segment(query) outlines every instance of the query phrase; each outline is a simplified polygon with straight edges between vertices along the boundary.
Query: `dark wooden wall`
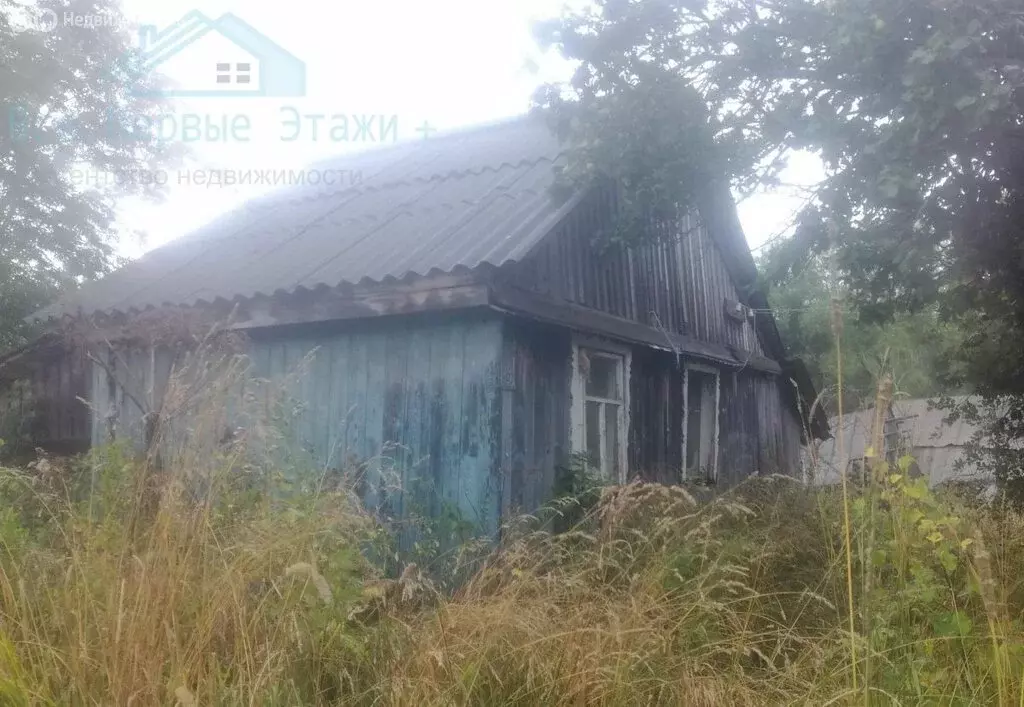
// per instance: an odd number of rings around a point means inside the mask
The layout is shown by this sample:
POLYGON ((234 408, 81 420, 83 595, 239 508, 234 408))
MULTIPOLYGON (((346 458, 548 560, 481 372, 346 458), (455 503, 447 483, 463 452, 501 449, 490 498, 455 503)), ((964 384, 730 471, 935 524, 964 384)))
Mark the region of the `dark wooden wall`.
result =
MULTIPOLYGON (((509 317, 505 323, 505 341, 512 378, 509 385, 511 422, 509 475, 510 511, 533 511, 549 499, 557 481, 559 466, 564 466, 570 457, 571 361, 572 334, 567 330, 509 317)), ((800 425, 779 387, 784 379, 747 369, 720 367, 719 456, 717 487, 728 489, 756 473, 797 473, 799 469, 800 425)), ((629 461, 631 476, 662 483, 679 483, 682 479, 683 413, 683 367, 687 361, 669 353, 634 345, 631 365, 629 461)))
MULTIPOLYGON (((800 448, 800 425, 795 414, 787 405, 779 386, 784 384, 782 378, 752 371, 720 367, 719 454, 717 486, 729 487, 741 482, 755 472, 796 474, 799 468, 800 448)), ((633 472, 648 480, 666 483, 677 483, 682 480, 683 398, 682 360, 678 367, 673 355, 639 348, 634 350, 633 361, 630 467, 633 472)))
MULTIPOLYGON (((417 480, 429 481, 418 501, 439 513, 442 503, 450 503, 485 531, 496 532, 500 513, 532 512, 550 499, 570 458, 571 363, 572 331, 514 316, 484 315, 380 319, 329 328, 270 331, 252 338, 249 351, 256 377, 285 380, 311 355, 309 372, 288 382, 297 413, 290 425, 296 441, 322 467, 342 466, 350 455, 363 459, 389 454, 407 490, 418 489, 417 480)), ((785 379, 748 370, 720 366, 719 488, 732 486, 755 473, 794 472, 799 468, 800 426, 780 387, 785 379)), ((672 484, 682 480, 683 360, 667 352, 632 346, 629 458, 632 476, 672 484)), ((75 397, 92 398, 96 412, 94 441, 105 442, 106 413, 115 412, 117 438, 141 439, 141 413, 121 395, 111 400, 106 372, 95 366, 90 387, 84 360, 67 357, 38 368, 34 381, 48 401, 39 408, 39 440, 89 439, 89 409, 75 397)), ((169 366, 162 353, 124 352, 121 359, 144 390, 161 391, 169 366)), ((404 498, 393 511, 403 513, 404 498)))
POLYGON ((19 378, 0 382, 0 437, 9 436, 5 441, 13 445, 25 444, 59 454, 80 452, 88 448, 91 434, 91 412, 86 403, 91 393, 91 365, 81 350, 68 351, 63 348, 37 353, 22 368, 23 375, 19 378))
POLYGON ((801 433, 800 423, 794 410, 790 409, 784 391, 779 387, 787 384, 784 378, 750 371, 734 371, 721 374, 722 407, 719 470, 720 481, 727 484, 738 483, 756 471, 762 475, 778 473, 797 475, 800 467, 801 433))
POLYGON ((565 329, 509 317, 505 323, 506 365, 512 376, 507 393, 511 396, 509 438, 511 450, 508 469, 510 476, 508 487, 510 494, 506 511, 513 514, 534 511, 550 499, 555 488, 558 472, 568 464, 570 451, 571 359, 571 333, 565 329))
POLYGON ((600 228, 607 226, 613 204, 608 193, 596 192, 581 202, 557 229, 546 238, 514 272, 516 284, 553 297, 651 325, 653 312, 667 330, 677 333, 686 332, 686 318, 683 306, 684 283, 680 266, 679 242, 670 240, 630 250, 615 248, 598 249, 594 242, 600 228))
MULTIPOLYGON (((633 248, 595 248, 594 239, 609 222, 615 207, 612 195, 598 192, 583 200, 556 230, 509 273, 512 283, 558 300, 563 300, 732 349, 741 361, 744 354, 770 356, 757 331, 758 317, 768 316, 764 311, 738 318, 727 313, 727 305, 749 299, 740 290, 720 246, 696 210, 672 224, 652 224, 653 243, 633 248)), ((794 472, 799 469, 800 423, 789 403, 794 394, 781 388, 789 383, 784 377, 763 374, 741 365, 731 367, 714 364, 721 373, 718 485, 731 486, 753 473, 794 472)), ((633 348, 631 391, 630 469, 646 478, 669 483, 681 480, 683 430, 682 361, 668 353, 638 346, 633 348)), ((559 342, 560 357, 567 358, 570 341, 559 342)), ((526 347, 532 357, 541 349, 526 347)))
POLYGON ((684 280, 687 284, 684 290, 684 307, 689 334, 700 340, 733 347, 737 350, 762 355, 766 353, 751 320, 738 321, 726 314, 726 302, 738 302, 744 299, 733 282, 718 245, 708 232, 704 224, 695 213, 683 220, 677 248, 684 280))
POLYGON ((733 347, 742 352, 765 353, 751 320, 738 321, 726 314, 726 303, 744 300, 734 283, 718 245, 710 236, 697 211, 686 215, 676 224, 651 225, 657 240, 647 245, 628 249, 614 247, 596 248, 593 241, 611 207, 608 195, 598 194, 582 201, 557 230, 546 238, 525 261, 514 268, 512 276, 516 284, 543 294, 652 326, 660 326, 673 333, 688 334, 703 341, 733 347))
POLYGON ((666 353, 637 347, 633 351, 631 390, 630 469, 645 479, 662 483, 679 483, 682 478, 683 407, 682 393, 683 387, 682 362, 677 366, 675 356, 666 353))

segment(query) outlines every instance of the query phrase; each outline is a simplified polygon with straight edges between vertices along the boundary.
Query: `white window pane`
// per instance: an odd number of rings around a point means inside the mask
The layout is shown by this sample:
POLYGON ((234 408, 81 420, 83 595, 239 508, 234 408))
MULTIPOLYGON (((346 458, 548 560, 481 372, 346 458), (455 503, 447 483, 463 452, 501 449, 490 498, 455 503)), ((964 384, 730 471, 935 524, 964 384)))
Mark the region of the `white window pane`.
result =
POLYGON ((590 463, 598 469, 602 468, 601 421, 601 403, 590 401, 586 402, 585 433, 586 453, 590 463))
POLYGON ((589 368, 586 380, 586 395, 608 399, 621 400, 621 392, 619 383, 621 363, 621 358, 589 353, 589 368))
POLYGON ((620 445, 619 426, 621 411, 621 406, 609 403, 605 405, 605 442, 604 449, 605 453, 606 467, 611 480, 618 480, 619 476, 620 445))
POLYGON ((687 403, 686 442, 686 463, 687 474, 693 478, 711 478, 714 473, 714 457, 716 453, 715 434, 717 412, 716 407, 716 396, 717 378, 713 374, 690 370, 687 374, 687 403))
POLYGON ((692 371, 688 373, 687 410, 686 448, 687 454, 686 465, 687 471, 699 471, 699 460, 701 456, 701 424, 702 396, 703 388, 697 375, 692 371))

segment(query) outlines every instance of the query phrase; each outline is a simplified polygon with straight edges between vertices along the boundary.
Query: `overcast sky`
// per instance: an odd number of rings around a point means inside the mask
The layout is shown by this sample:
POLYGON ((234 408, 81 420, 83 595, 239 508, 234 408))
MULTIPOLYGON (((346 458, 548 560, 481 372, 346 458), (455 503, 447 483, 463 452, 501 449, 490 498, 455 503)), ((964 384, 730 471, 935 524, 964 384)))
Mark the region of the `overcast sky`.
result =
MULTIPOLYGON (((256 98, 248 97, 175 99, 173 106, 179 117, 188 114, 214 117, 244 114, 251 125, 248 141, 189 141, 193 162, 184 169, 232 170, 297 168, 332 155, 375 146, 372 140, 332 142, 322 124, 314 141, 308 121, 297 140, 281 140, 293 132, 282 127, 282 119, 292 107, 301 114, 336 114, 396 117, 398 139, 416 138, 423 123, 446 130, 521 114, 529 108, 532 92, 540 83, 565 77, 569 67, 557 57, 539 55, 530 35, 530 21, 558 14, 565 0, 375 0, 371 2, 326 2, 319 0, 180 1, 124 0, 129 19, 163 29, 195 9, 214 19, 227 12, 234 13, 306 64, 306 96, 301 98, 256 98)), ((193 230, 221 212, 258 194, 264 186, 231 187, 188 184, 193 179, 170 173, 170 191, 163 204, 123 203, 120 218, 126 232, 144 232, 145 241, 126 236, 121 250, 130 258, 193 230)), ((751 247, 758 247, 785 227, 800 202, 794 195, 779 192, 752 197, 739 205, 751 247)), ((802 160, 789 177, 803 182, 817 170, 813 160, 802 160)), ((167 69, 177 83, 188 82, 188 64, 167 69)), ((175 138, 184 137, 179 126, 175 138)))

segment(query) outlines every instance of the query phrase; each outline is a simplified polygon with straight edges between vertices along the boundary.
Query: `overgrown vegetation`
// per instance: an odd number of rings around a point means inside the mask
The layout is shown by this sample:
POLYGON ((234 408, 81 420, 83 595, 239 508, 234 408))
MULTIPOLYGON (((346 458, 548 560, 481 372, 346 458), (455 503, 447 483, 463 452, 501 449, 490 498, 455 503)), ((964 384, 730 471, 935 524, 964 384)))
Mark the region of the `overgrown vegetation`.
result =
POLYGON ((193 468, 169 467, 159 478, 112 448, 65 468, 44 463, 29 471, 4 471, 0 572, 0 691, 6 704, 714 704, 848 703, 861 700, 849 678, 854 671, 873 704, 1017 704, 1023 687, 1024 523, 1019 516, 957 506, 897 471, 853 499, 855 634, 847 630, 841 500, 836 490, 807 490, 784 478, 762 479, 712 503, 698 504, 683 488, 638 484, 611 489, 569 531, 552 534, 521 518, 461 585, 443 592, 413 564, 391 580, 366 558, 390 536, 346 489, 282 495, 239 469, 236 447, 207 466, 200 496, 193 468))
POLYGON ((685 488, 636 483, 597 492, 586 476, 568 475, 564 494, 540 514, 511 520, 498 545, 451 541, 467 527, 454 513, 410 527, 367 512, 355 492, 382 472, 369 462, 339 472, 315 471, 294 455, 269 419, 279 414, 273 393, 247 380, 245 402, 231 417, 244 423, 225 437, 226 401, 246 375, 244 358, 228 353, 208 359, 188 358, 168 389, 170 399, 195 405, 190 415, 165 422, 147 455, 111 447, 70 463, 41 460, 28 469, 0 471, 0 691, 4 704, 476 705, 481 704, 1018 704, 1024 693, 1024 519, 1013 513, 934 495, 901 464, 876 463, 871 483, 850 491, 847 505, 839 489, 808 489, 783 476, 758 479, 714 501, 697 502, 685 488))
MULTIPOLYGON (((838 298, 844 310, 844 402, 846 411, 864 409, 873 403, 877 381, 886 375, 892 376, 900 398, 935 398, 969 392, 954 382, 952 358, 963 337, 959 328, 943 319, 935 306, 912 313, 899 313, 887 322, 879 322, 863 316, 839 273, 826 256, 811 258, 803 270, 770 285, 769 300, 789 355, 798 357, 806 363, 824 405, 831 415, 835 415, 837 371, 831 322, 834 297, 838 298)), ((770 249, 758 260, 761 273, 772 272, 780 255, 776 249, 770 249)))

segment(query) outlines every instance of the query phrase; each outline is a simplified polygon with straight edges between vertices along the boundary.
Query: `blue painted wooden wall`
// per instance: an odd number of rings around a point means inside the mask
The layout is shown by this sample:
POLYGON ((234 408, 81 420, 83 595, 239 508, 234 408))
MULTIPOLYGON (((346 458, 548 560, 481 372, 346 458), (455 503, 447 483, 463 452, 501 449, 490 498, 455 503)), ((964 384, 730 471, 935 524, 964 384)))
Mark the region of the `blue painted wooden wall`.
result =
MULTIPOLYGON (((342 469, 367 460, 367 501, 401 517, 416 503, 418 509, 437 514, 447 505, 487 534, 497 532, 500 512, 499 445, 500 404, 497 377, 502 345, 501 319, 488 314, 462 314, 457 317, 385 318, 300 330, 268 330, 251 334, 248 346, 253 376, 278 381, 289 380, 287 394, 294 408, 288 424, 289 442, 310 453, 312 474, 324 469, 342 469), (292 375, 310 355, 307 375, 292 375)), ((141 441, 141 415, 128 401, 119 400, 118 437, 141 441)), ((129 380, 147 381, 153 366, 149 355, 123 356, 133 370, 129 380)), ((97 410, 108 410, 106 372, 94 369, 93 396, 97 410)), ((93 421, 94 443, 102 443, 105 425, 98 412, 93 421)), ((159 354, 156 369, 166 369, 159 354)))
POLYGON ((313 350, 309 374, 295 380, 293 398, 300 404, 294 424, 295 440, 321 464, 340 469, 354 460, 373 460, 368 466, 368 501, 374 505, 384 500, 395 515, 406 515, 413 503, 435 514, 447 503, 488 533, 497 530, 501 487, 497 474, 498 413, 497 369, 501 350, 501 325, 498 319, 465 316, 447 319, 439 318, 374 320, 331 331, 252 339, 250 355, 256 376, 278 379, 295 370, 313 350), (393 475, 380 475, 380 469, 393 469, 393 475))

